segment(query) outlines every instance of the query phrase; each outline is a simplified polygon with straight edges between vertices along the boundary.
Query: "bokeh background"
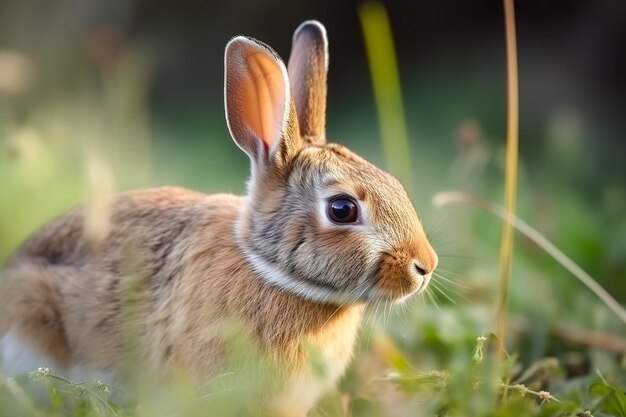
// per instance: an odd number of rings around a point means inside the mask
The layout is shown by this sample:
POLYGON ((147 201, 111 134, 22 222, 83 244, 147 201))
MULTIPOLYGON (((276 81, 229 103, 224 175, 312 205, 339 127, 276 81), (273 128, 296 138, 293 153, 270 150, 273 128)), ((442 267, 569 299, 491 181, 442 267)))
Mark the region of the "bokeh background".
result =
MULTIPOLYGON (((206 191, 243 193, 248 171, 248 158, 232 143, 225 124, 223 105, 223 54, 226 41, 241 33, 271 44, 286 61, 293 31, 305 19, 316 18, 325 24, 330 40, 328 135, 378 164, 384 165, 375 103, 358 12, 361 2, 320 0, 314 2, 268 1, 56 0, 0 0, 0 263, 5 261, 23 238, 47 220, 84 201, 104 213, 101 197, 118 190, 161 185, 176 185, 206 191)), ((385 1, 394 37, 410 138, 414 183, 409 191, 441 257, 441 272, 457 284, 440 281, 437 306, 430 299, 414 300, 402 317, 381 314, 392 337, 421 368, 446 363, 442 347, 473 341, 482 332, 493 330, 493 304, 497 291, 501 221, 472 206, 433 208, 432 197, 441 190, 460 189, 500 202, 502 198, 506 112, 506 76, 503 12, 501 2, 444 0, 435 2, 385 1)), ((623 303, 626 293, 626 3, 613 0, 522 1, 517 3, 521 112, 518 214, 539 230, 623 303)), ((528 363, 546 355, 559 356, 573 375, 591 369, 614 370, 620 361, 617 353, 558 338, 558 330, 572 328, 624 336, 624 326, 571 275, 530 241, 516 239, 511 290, 511 337, 508 348, 528 363)))

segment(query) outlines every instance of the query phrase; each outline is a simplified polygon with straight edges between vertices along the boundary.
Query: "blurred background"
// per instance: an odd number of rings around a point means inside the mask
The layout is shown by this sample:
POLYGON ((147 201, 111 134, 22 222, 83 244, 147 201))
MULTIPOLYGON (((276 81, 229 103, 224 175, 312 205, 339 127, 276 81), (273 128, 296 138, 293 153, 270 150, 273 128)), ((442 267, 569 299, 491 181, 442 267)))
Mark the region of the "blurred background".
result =
MULTIPOLYGON (((223 103, 223 51, 228 40, 239 33, 257 38, 272 46, 287 61, 293 31, 304 19, 318 19, 326 25, 330 42, 328 136, 383 166, 377 115, 356 1, 297 2, 284 0, 239 2, 138 0, 0 0, 0 264, 7 259, 20 242, 41 224, 84 200, 102 211, 101 196, 125 189, 172 184, 204 191, 243 193, 248 171, 248 158, 232 143, 225 125, 223 103)), ((437 307, 429 299, 412 302, 408 319, 393 320, 385 327, 421 367, 444 359, 431 339, 472 344, 478 334, 494 329, 492 305, 497 291, 501 221, 471 206, 433 208, 432 197, 442 190, 461 189, 501 203, 506 119, 506 76, 503 13, 501 2, 444 0, 439 2, 385 1, 394 38, 410 139, 414 184, 409 192, 440 254, 442 274, 457 284, 440 281, 437 307)), ((611 0, 518 1, 517 10, 521 114, 518 214, 544 234, 623 303, 626 297, 626 2, 611 0)), ((586 346, 555 337, 554 330, 564 327, 624 335, 623 325, 565 270, 530 241, 516 239, 511 294, 511 349, 528 362, 549 354, 573 363, 568 369, 614 369, 618 356, 607 350, 586 350, 586 346)))

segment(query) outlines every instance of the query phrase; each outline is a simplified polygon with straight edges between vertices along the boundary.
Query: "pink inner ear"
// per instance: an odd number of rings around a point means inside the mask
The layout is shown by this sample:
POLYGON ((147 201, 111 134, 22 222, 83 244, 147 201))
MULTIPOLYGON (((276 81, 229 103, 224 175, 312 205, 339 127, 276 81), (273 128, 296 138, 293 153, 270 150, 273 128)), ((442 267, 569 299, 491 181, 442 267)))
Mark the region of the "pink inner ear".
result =
POLYGON ((243 102, 242 109, 249 128, 255 132, 262 140, 267 150, 271 147, 272 143, 280 137, 285 103, 285 83, 282 72, 274 60, 266 54, 259 52, 251 52, 246 57, 249 70, 249 76, 242 80, 240 91, 243 102))

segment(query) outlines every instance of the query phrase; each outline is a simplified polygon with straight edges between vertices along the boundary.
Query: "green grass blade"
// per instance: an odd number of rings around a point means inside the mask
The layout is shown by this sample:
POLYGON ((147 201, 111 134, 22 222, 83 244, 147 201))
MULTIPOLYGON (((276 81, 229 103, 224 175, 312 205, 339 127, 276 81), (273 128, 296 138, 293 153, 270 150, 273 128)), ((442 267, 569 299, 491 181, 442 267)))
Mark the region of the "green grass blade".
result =
MULTIPOLYGON (((518 158, 519 114, 519 102, 517 52, 514 7, 514 0, 503 0, 504 4, 506 40, 507 70, 507 128, 504 196, 504 206, 507 216, 514 216, 517 184, 518 158)), ((513 226, 512 217, 506 217, 503 226, 500 254, 500 284, 497 305, 497 335, 500 342, 499 358, 503 360, 505 346, 508 296, 508 292, 513 250, 513 226)))
POLYGON ((510 223, 511 227, 516 229, 526 237, 535 243, 572 274, 601 300, 620 320, 626 324, 626 309, 601 286, 597 281, 537 230, 512 213, 507 212, 505 208, 497 204, 483 199, 469 193, 458 191, 446 191, 436 194, 433 200, 436 206, 441 207, 453 203, 463 203, 478 207, 485 209, 506 221, 510 223))
POLYGON ((403 182, 410 194, 413 190, 409 141, 396 56, 388 15, 383 5, 378 2, 366 2, 359 9, 359 13, 373 85, 380 126, 382 146, 386 165, 391 172, 403 182))

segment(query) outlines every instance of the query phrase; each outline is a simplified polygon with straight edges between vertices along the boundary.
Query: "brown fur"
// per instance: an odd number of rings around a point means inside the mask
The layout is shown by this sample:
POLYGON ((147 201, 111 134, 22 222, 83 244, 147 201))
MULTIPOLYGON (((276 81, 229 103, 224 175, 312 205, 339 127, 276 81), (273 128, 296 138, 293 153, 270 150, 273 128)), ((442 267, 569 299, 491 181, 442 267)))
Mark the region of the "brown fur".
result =
POLYGON ((217 348, 224 337, 220 324, 227 319, 240 319, 259 342, 259 347, 291 375, 307 369, 307 343, 322 352, 331 351, 335 361, 346 362, 350 359, 353 340, 344 335, 354 333, 360 319, 362 303, 348 308, 308 301, 262 282, 246 262, 235 242, 234 227, 239 209, 246 203, 244 198, 227 195, 207 196, 178 188, 162 188, 125 193, 115 200, 110 232, 100 251, 87 246, 83 233, 84 210, 77 209, 47 225, 25 243, 2 273, 4 289, 10 292, 7 321, 9 330, 65 366, 87 363, 105 370, 122 371, 124 352, 125 297, 134 280, 140 280, 138 299, 146 301, 139 323, 135 323, 142 339, 140 354, 144 362, 167 368, 179 368, 202 379, 224 370, 224 352, 217 348))

